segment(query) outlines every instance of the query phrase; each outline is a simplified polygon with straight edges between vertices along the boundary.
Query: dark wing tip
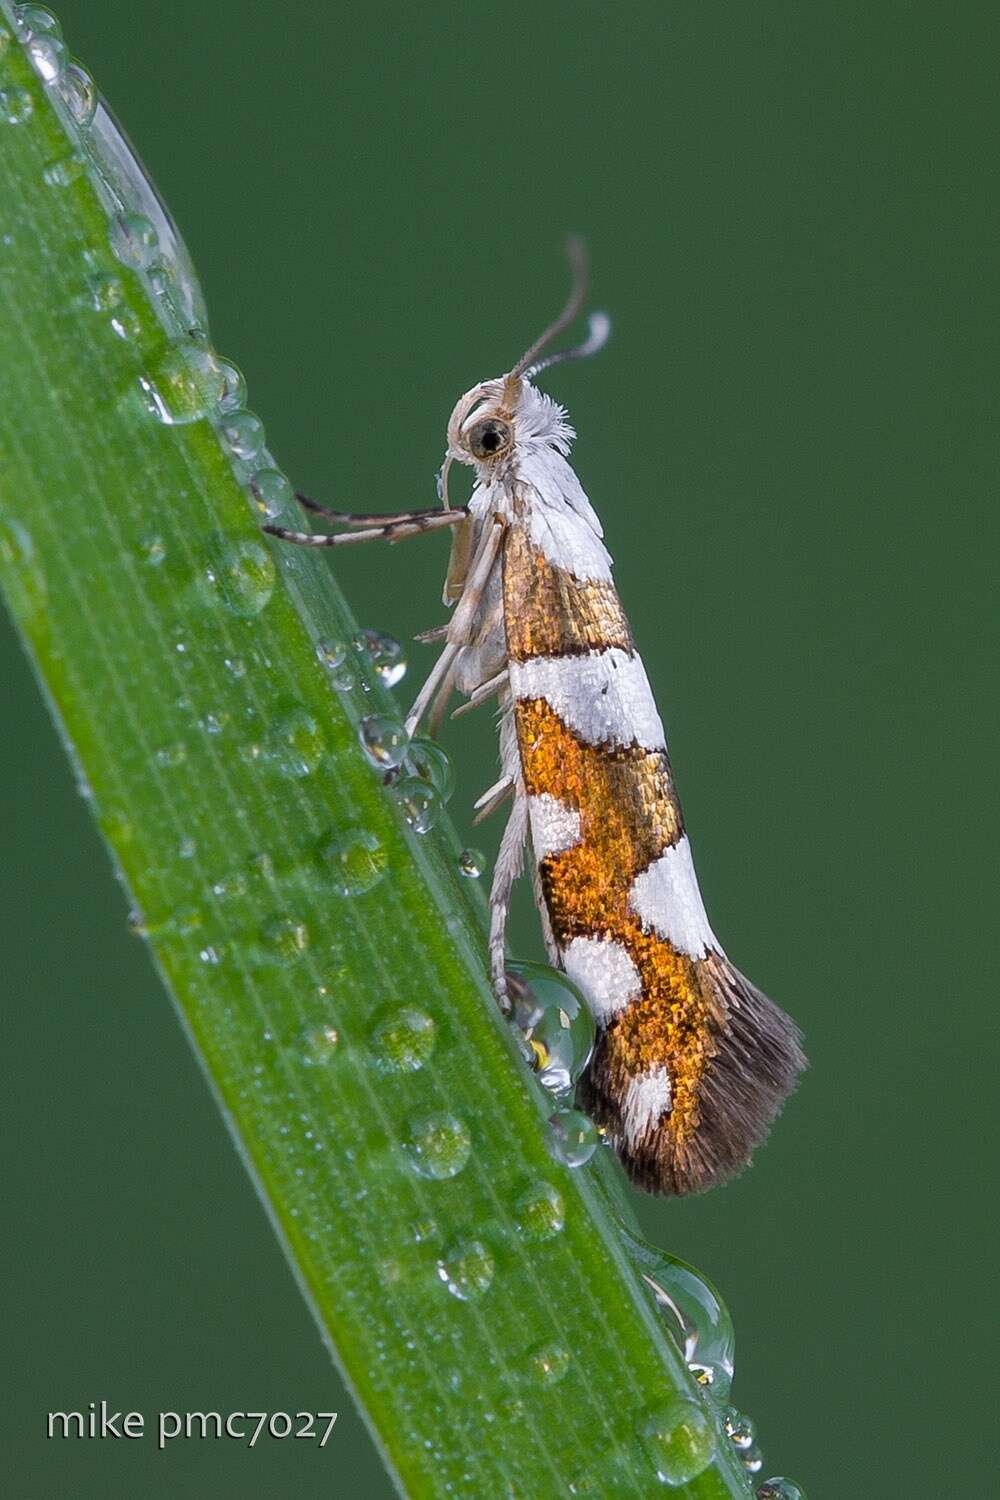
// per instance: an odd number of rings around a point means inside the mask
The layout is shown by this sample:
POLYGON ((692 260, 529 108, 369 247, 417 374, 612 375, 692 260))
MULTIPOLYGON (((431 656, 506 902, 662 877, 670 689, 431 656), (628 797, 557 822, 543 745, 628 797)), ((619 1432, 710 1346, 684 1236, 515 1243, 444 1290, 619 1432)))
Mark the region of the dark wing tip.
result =
POLYGON ((793 1020, 720 955, 707 959, 726 1019, 715 1038, 715 1053, 702 1078, 698 1093, 699 1121, 692 1135, 684 1142, 675 1141, 668 1116, 642 1139, 631 1144, 621 1129, 620 1084, 616 1087, 607 1066, 606 1038, 602 1035, 580 1089, 581 1104, 610 1137, 632 1182, 655 1194, 677 1196, 704 1191, 737 1175, 748 1165, 756 1147, 763 1142, 807 1062, 801 1047, 801 1033, 793 1020))

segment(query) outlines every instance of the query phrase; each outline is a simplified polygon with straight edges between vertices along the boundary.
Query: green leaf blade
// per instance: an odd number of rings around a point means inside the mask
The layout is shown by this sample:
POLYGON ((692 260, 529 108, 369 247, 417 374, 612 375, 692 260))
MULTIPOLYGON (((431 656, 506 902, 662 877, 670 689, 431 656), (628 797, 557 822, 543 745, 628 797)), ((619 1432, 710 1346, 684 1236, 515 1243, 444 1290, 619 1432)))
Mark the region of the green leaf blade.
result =
MULTIPOLYGON (((172 426, 149 414, 142 385, 173 364, 179 335, 156 316, 145 281, 111 252, 108 213, 90 167, 54 185, 51 163, 73 160, 77 145, 16 40, 0 56, 3 84, 31 97, 30 118, 0 125, 0 202, 4 203, 0 337, 0 581, 162 975, 299 1280, 403 1491, 412 1495, 561 1495, 592 1492, 642 1496, 662 1491, 639 1433, 649 1413, 692 1384, 632 1268, 589 1172, 570 1172, 547 1154, 541 1099, 492 1000, 485 974, 477 903, 456 873, 454 836, 414 837, 361 751, 357 721, 391 705, 355 656, 349 691, 335 690, 316 641, 349 641, 354 624, 325 567, 263 538, 246 477, 219 437, 220 411, 172 426), (525 1205, 542 1192, 558 1205, 553 1232, 540 1236, 525 1205), (417 1015, 411 1052, 384 1028, 417 1015), (113 281, 114 307, 97 305, 113 281)), ((717 1460, 676 1492, 696 1496, 746 1495, 746 1480, 721 1437, 717 1460)))

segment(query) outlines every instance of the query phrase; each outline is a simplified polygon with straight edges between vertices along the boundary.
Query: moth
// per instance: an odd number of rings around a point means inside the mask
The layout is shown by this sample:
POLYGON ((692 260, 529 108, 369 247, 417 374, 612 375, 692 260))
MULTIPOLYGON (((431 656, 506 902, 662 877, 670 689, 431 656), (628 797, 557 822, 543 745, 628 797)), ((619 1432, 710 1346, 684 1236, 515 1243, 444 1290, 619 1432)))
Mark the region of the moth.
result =
POLYGON ((587 281, 584 248, 574 239, 569 246, 574 285, 563 311, 505 375, 478 383, 458 400, 449 420, 439 506, 395 514, 337 512, 299 495, 300 503, 346 530, 319 534, 264 527, 286 541, 317 548, 405 538, 446 528, 454 533, 443 601, 454 606, 448 625, 424 636, 444 645, 405 722, 408 731, 439 722, 454 690, 468 700, 456 713, 496 699, 499 712, 501 778, 474 804, 480 817, 510 802, 490 891, 489 961, 498 1002, 509 1010, 505 971, 507 919, 512 888, 528 855, 548 956, 579 986, 595 1017, 598 1041, 580 1087, 580 1102, 617 1150, 632 1181, 650 1191, 677 1195, 705 1189, 739 1172, 766 1133, 805 1064, 796 1024, 729 962, 709 923, 696 877, 659 715, 618 594, 601 525, 568 459, 574 434, 564 409, 534 384, 545 369, 598 352, 610 330, 605 314, 592 314, 583 344, 544 354, 582 311, 587 281), (475 488, 466 506, 448 504, 448 472, 455 462, 475 470, 475 488))

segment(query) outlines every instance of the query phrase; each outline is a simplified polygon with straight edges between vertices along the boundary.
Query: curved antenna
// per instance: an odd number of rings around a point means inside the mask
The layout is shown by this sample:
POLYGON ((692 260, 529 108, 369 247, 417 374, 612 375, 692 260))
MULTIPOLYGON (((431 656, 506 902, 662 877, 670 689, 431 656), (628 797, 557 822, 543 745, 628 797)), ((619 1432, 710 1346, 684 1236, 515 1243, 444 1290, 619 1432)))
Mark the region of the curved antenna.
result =
POLYGON ((509 373, 508 380, 515 381, 525 374, 540 353, 574 321, 581 311, 587 292, 589 276, 589 261, 583 240, 578 235, 569 235, 566 242, 566 253, 571 267, 572 279, 570 294, 561 313, 528 348, 509 373))
POLYGON ((601 310, 590 315, 588 322, 588 335, 583 342, 572 348, 555 352, 536 362, 523 371, 524 378, 531 380, 542 371, 564 362, 585 359, 597 354, 606 344, 611 333, 612 325, 609 315, 601 310))

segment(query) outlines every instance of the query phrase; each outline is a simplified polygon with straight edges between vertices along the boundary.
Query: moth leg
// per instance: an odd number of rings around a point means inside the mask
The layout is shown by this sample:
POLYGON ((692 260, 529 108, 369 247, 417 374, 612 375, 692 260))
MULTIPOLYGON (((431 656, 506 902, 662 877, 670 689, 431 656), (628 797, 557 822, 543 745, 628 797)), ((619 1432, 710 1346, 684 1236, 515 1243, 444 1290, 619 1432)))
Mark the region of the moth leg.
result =
POLYGON ((501 1009, 507 1014, 512 1006, 506 976, 506 932, 512 888, 522 869, 524 854, 529 835, 529 821, 528 800, 521 774, 520 756, 513 716, 513 708, 509 692, 505 693, 502 702, 502 715, 500 723, 500 754, 505 783, 512 787, 514 796, 513 804, 500 844, 494 870, 489 899, 490 918, 489 949, 492 983, 501 1009))
POLYGON ((494 991, 501 1009, 506 1015, 511 1008, 506 976, 506 933, 512 887, 521 872, 528 829, 528 805, 526 795, 518 790, 502 837, 495 865, 489 900, 490 915, 489 948, 491 975, 494 991))
POLYGON ((477 825, 499 808, 514 794, 514 781, 510 776, 504 775, 473 804, 476 815, 473 821, 473 826, 477 825))
POLYGON ((452 662, 430 707, 427 726, 428 734, 433 738, 437 738, 453 689, 454 679, 458 666, 458 662, 456 658, 452 662))
MULTIPOLYGON (((341 546, 383 540, 393 543, 410 537, 460 524, 465 518, 464 511, 438 510, 419 513, 412 513, 370 527, 334 533, 318 533, 304 532, 269 524, 262 525, 263 531, 284 541, 304 546, 315 547, 341 546)), ((348 525, 358 525, 358 521, 352 519, 348 525)))
POLYGON ((466 702, 457 707, 452 713, 452 719, 456 719, 477 707, 502 691, 507 687, 509 678, 508 668, 504 668, 501 672, 480 685, 469 696, 466 702))
POLYGON ((476 622, 476 614, 497 557, 504 528, 501 523, 493 525, 480 549, 448 628, 447 643, 420 691, 405 721, 407 735, 413 736, 437 691, 446 679, 460 650, 470 641, 476 622))
POLYGON ((533 852, 529 838, 528 858, 530 863, 533 894, 536 908, 539 914, 544 946, 550 963, 557 969, 562 969, 562 958, 560 950, 555 941, 541 880, 541 873, 533 852))
POLYGON ((468 514, 466 506, 443 509, 440 505, 432 507, 419 507, 404 511, 385 513, 359 513, 342 511, 317 502, 301 492, 295 492, 295 499, 306 510, 348 527, 377 527, 405 522, 415 522, 424 517, 452 514, 457 522, 468 514))

